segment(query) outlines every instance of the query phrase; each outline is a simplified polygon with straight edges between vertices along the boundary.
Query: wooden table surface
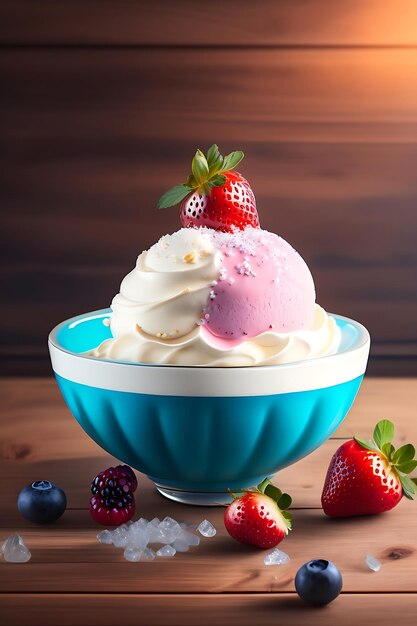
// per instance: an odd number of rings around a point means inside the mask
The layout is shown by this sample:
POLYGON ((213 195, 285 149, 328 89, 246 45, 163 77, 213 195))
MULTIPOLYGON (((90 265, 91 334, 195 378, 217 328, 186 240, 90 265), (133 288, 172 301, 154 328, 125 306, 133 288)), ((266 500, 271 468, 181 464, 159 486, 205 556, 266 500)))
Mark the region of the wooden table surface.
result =
POLYGON ((195 523, 207 517, 219 529, 216 538, 202 540, 200 546, 169 560, 158 560, 148 563, 130 563, 123 560, 122 550, 99 544, 96 539, 98 529, 87 513, 91 480, 97 472, 116 462, 85 435, 65 406, 54 380, 46 378, 0 379, 0 542, 15 531, 21 533, 33 555, 28 564, 10 564, 0 560, 0 624, 5 625, 55 626, 60 625, 156 625, 215 624, 233 626, 281 624, 302 625, 388 624, 396 620, 404 626, 417 624, 417 504, 405 500, 390 514, 353 520, 328 520, 320 509, 320 493, 329 460, 341 441, 353 435, 368 436, 377 420, 390 417, 397 424, 397 442, 417 442, 417 385, 415 379, 366 379, 354 407, 333 438, 310 456, 280 473, 278 484, 293 495, 294 530, 281 546, 292 558, 286 566, 264 567, 263 552, 240 545, 229 538, 222 524, 223 509, 184 506, 166 500, 155 491, 145 476, 139 476, 137 514, 148 519, 170 515, 179 520, 195 523), (306 608, 294 591, 294 575, 301 564, 312 558, 325 558, 334 561, 341 570, 344 581, 343 593, 335 602, 322 609, 306 608), (63 487, 68 496, 68 510, 56 524, 43 527, 27 523, 17 512, 16 497, 21 488, 36 479, 49 479, 63 487), (375 574, 365 567, 364 558, 368 552, 383 561, 381 570, 375 574))

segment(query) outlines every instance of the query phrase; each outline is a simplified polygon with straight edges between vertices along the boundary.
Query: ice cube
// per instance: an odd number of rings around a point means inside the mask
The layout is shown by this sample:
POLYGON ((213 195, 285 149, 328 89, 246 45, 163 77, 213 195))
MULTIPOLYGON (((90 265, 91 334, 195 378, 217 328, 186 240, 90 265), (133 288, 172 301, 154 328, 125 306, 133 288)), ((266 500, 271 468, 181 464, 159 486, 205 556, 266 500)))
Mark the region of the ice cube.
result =
POLYGON ((217 531, 216 530, 214 526, 206 519, 199 524, 199 525, 197 529, 200 534, 205 537, 213 537, 215 536, 217 531))
POLYGON ((133 525, 129 528, 128 537, 128 544, 142 550, 148 545, 149 539, 149 534, 147 526, 139 525, 133 525))
POLYGON ((172 518, 167 516, 159 525, 158 528, 161 533, 161 543, 170 544, 174 541, 181 532, 181 528, 177 521, 172 518))
POLYGON ((148 539, 148 543, 162 543, 163 533, 159 526, 161 522, 160 521, 156 522, 157 518, 155 518, 155 523, 154 520, 148 523, 147 527, 148 539))
POLYGON ((265 555, 264 559, 264 563, 266 566, 275 565, 282 565, 287 563, 290 561, 290 557, 284 552, 276 548, 272 551, 265 555))
POLYGON ((23 539, 20 535, 16 533, 8 537, 4 543, 3 542, 2 550, 5 561, 12 563, 24 563, 29 561, 31 557, 31 553, 25 544, 23 539))
POLYGON ((367 567, 371 570, 375 572, 377 572, 381 569, 382 565, 382 563, 377 559, 371 555, 367 554, 365 557, 365 563, 367 567))
POLYGON ((185 552, 189 551, 189 547, 190 547, 187 541, 185 540, 180 536, 172 543, 172 547, 178 552, 185 552))
POLYGON ((117 529, 123 531, 127 531, 129 529, 129 525, 125 523, 117 527, 117 529))
POLYGON ((112 540, 114 546, 119 548, 127 546, 129 537, 129 529, 126 527, 120 526, 113 531, 112 536, 113 534, 112 540))
POLYGON ((198 546, 200 543, 200 537, 198 536, 194 533, 189 530, 183 529, 182 528, 180 536, 178 537, 180 538, 187 542, 189 546, 198 546))
POLYGON ((158 517, 156 517, 154 518, 148 522, 148 525, 159 526, 159 525, 161 521, 158 517))
POLYGON ((142 553, 141 560, 146 561, 151 561, 155 559, 155 551, 148 547, 144 549, 142 553))
POLYGON ((140 518, 140 519, 135 522, 134 522, 133 526, 136 528, 143 530, 145 530, 147 527, 149 523, 145 518, 140 518))
POLYGON ((132 546, 127 546, 124 551, 124 558, 128 561, 133 562, 137 562, 142 559, 141 558, 142 554, 142 550, 136 548, 132 546))
POLYGON ((97 534, 97 538, 100 543, 105 544, 112 544, 113 542, 112 532, 108 530, 104 530, 97 534))
POLYGON ((171 558, 171 557, 175 556, 176 552, 175 548, 173 546, 169 545, 165 545, 159 549, 156 553, 156 556, 159 557, 171 558))
POLYGON ((161 527, 166 528, 171 530, 175 530, 177 531, 180 526, 178 522, 170 516, 167 516, 160 522, 159 527, 161 527))

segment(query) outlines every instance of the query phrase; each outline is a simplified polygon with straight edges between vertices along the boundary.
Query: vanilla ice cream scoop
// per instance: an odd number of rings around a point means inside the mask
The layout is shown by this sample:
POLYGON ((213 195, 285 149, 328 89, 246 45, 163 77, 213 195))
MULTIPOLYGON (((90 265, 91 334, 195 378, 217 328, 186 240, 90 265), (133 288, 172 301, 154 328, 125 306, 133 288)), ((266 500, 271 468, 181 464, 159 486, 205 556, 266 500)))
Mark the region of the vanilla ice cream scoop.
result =
POLYGON ((113 300, 110 326, 113 338, 105 341, 88 355, 117 361, 204 366, 247 366, 286 363, 330 354, 336 351, 340 341, 340 331, 335 322, 315 301, 314 283, 308 267, 299 254, 281 237, 258 228, 251 227, 226 233, 205 227, 182 229, 170 235, 166 235, 147 251, 141 252, 134 269, 123 279, 120 290, 113 300))
POLYGON ((142 252, 137 260, 136 267, 123 280, 119 292, 112 301, 111 331, 115 338, 138 331, 159 338, 180 337, 190 332, 196 325, 209 299, 211 284, 218 276, 221 263, 221 254, 208 234, 197 229, 182 229, 170 235, 164 236, 147 251, 142 252))

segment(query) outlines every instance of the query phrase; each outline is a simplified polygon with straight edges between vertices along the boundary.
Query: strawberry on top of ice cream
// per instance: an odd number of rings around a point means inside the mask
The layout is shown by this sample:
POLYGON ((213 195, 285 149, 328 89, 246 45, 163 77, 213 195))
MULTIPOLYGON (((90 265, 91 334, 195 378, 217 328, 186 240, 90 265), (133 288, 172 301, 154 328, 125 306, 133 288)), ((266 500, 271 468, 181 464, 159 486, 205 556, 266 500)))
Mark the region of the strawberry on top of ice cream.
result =
POLYGON ((249 184, 241 174, 232 170, 242 161, 244 155, 242 151, 235 151, 224 157, 220 154, 217 144, 212 144, 207 153, 207 158, 201 150, 197 150, 192 162, 192 172, 185 183, 177 185, 163 194, 158 203, 158 208, 165 208, 180 204, 180 220, 183 227, 196 226, 203 226, 227 232, 237 228, 242 229, 248 226, 259 227, 259 221, 254 194, 249 184))

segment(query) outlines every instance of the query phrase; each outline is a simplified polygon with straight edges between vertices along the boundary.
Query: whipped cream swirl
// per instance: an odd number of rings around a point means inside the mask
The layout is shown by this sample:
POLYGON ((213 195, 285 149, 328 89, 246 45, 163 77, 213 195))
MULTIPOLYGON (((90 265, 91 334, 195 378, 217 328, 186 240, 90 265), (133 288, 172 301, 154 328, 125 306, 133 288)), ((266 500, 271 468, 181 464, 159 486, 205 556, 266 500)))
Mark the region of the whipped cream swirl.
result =
POLYGON ((203 326, 194 326, 188 333, 184 333, 179 337, 155 337, 145 332, 143 328, 135 327, 132 332, 122 334, 118 337, 106 340, 96 349, 88 353, 89 356, 125 362, 140 363, 227 367, 274 365, 288 363, 332 354, 337 351, 341 338, 341 332, 334 319, 327 314, 323 308, 315 304, 314 320, 310 328, 284 333, 268 331, 242 341, 218 339, 203 326))
POLYGON ((182 229, 170 235, 165 235, 147 251, 142 252, 137 260, 136 267, 122 281, 120 291, 112 301, 111 331, 114 338, 119 339, 127 335, 135 340, 139 337, 147 337, 146 341, 161 339, 181 338, 188 335, 195 327, 210 296, 210 284, 217 278, 221 262, 221 254, 214 245, 209 236, 196 229, 182 229))

